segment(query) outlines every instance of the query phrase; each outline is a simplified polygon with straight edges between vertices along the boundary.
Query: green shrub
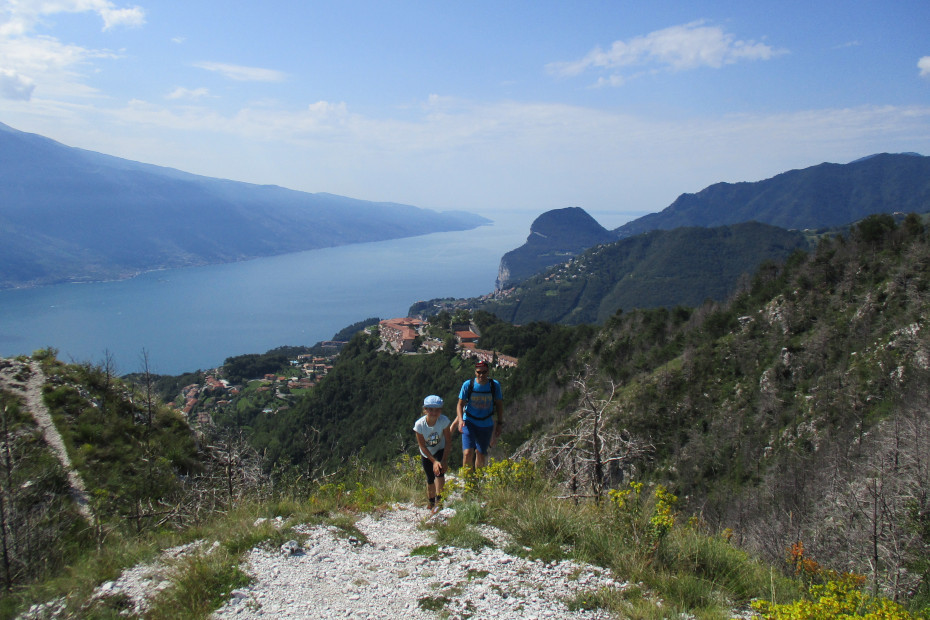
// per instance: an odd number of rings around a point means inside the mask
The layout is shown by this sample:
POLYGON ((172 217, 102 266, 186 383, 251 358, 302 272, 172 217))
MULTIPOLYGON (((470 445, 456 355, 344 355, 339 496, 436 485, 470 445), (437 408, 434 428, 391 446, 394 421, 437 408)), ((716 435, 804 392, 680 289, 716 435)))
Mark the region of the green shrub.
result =
POLYGON ((849 576, 822 584, 809 586, 809 597, 784 604, 778 604, 765 600, 754 601, 751 606, 763 620, 832 620, 838 618, 862 618, 870 620, 909 620, 915 617, 898 603, 882 597, 874 597, 864 593, 860 590, 863 580, 849 576))

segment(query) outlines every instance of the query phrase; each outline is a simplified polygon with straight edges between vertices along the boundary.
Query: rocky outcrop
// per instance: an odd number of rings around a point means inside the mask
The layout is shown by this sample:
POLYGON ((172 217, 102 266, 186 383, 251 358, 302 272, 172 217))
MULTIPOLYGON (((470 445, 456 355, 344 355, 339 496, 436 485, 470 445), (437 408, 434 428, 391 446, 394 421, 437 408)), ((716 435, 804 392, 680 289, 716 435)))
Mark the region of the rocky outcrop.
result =
POLYGON ((580 207, 571 207, 562 209, 552 210, 542 214, 531 225, 530 233, 524 245, 502 256, 495 288, 500 291, 529 277, 548 267, 568 260, 579 253, 595 245, 616 240, 616 236, 602 226, 580 207))

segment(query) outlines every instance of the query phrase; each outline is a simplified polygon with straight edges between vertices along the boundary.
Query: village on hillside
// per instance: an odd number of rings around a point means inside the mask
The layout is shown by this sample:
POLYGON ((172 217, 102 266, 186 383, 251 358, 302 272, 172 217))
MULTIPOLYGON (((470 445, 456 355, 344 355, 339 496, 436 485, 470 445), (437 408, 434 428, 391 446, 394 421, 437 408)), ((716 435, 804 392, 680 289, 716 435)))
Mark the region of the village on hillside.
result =
MULTIPOLYGON (((445 345, 441 339, 427 337, 425 328, 429 325, 428 321, 417 318, 406 317, 383 320, 379 324, 381 340, 397 353, 434 353, 445 345)), ((518 362, 517 358, 478 348, 479 335, 474 324, 453 324, 452 329, 458 352, 463 358, 474 358, 498 367, 516 367, 518 362)))
MULTIPOLYGON (((335 360, 345 342, 329 341, 322 343, 327 351, 324 355, 300 354, 289 360, 288 367, 252 379, 239 386, 223 377, 223 367, 207 371, 202 381, 184 386, 175 402, 170 404, 178 408, 194 426, 208 426, 213 424, 213 416, 220 411, 234 411, 240 407, 260 407, 263 414, 272 415, 288 410, 295 399, 312 389, 332 368, 335 360)), ((435 353, 443 348, 445 341, 428 335, 429 320, 412 317, 381 320, 377 325, 365 329, 377 332, 382 340, 382 349, 395 354, 417 355, 435 353)), ((458 355, 465 359, 482 360, 495 367, 517 367, 518 358, 479 348, 480 333, 473 323, 452 324, 452 331, 458 355)))

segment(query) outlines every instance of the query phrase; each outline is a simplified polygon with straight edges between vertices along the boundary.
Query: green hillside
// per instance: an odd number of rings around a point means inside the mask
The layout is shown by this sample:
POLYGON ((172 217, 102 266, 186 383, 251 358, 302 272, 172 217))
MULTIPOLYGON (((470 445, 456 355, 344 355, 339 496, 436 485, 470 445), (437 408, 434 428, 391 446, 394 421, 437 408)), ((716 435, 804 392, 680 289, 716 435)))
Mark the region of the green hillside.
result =
POLYGON ((486 302, 476 302, 474 306, 492 313, 506 321, 521 324, 533 321, 543 321, 567 324, 600 323, 621 309, 685 306, 699 305, 707 299, 722 301, 736 289, 741 277, 746 277, 766 260, 782 261, 795 250, 806 248, 808 242, 802 234, 751 222, 716 228, 682 228, 670 231, 656 231, 593 248, 570 260, 527 279, 513 289, 486 302))
MULTIPOLYGON (((729 302, 616 313, 599 330, 586 326, 541 331, 535 324, 517 328, 485 318, 488 339, 498 343, 531 329, 535 343, 524 351, 518 369, 498 373, 506 388, 508 428, 499 457, 516 452, 539 459, 539 466, 555 466, 550 446, 579 422, 573 415, 586 401, 603 403, 604 428, 614 431, 616 452, 599 482, 605 490, 630 479, 661 482, 683 499, 685 509, 717 529, 732 529, 742 545, 776 563, 798 539, 825 565, 867 574, 880 591, 927 593, 927 566, 921 559, 926 548, 927 476, 925 453, 930 421, 924 408, 930 377, 930 344, 921 329, 928 315, 930 244, 919 217, 910 215, 900 226, 889 216, 873 216, 856 226, 849 237, 825 238, 811 253, 795 253, 787 263, 767 262, 729 302), (869 557, 866 549, 878 549, 879 564, 869 557)), ((421 393, 437 391, 446 397, 456 384, 454 364, 440 355, 398 358, 376 351, 373 342, 357 339, 319 393, 293 414, 302 420, 295 427, 344 428, 357 439, 344 445, 365 455, 389 457, 391 444, 400 451, 403 426, 415 417, 414 404, 421 393)), ((577 483, 588 490, 598 485, 580 475, 577 483)))
MULTIPOLYGON (((809 252, 793 252, 786 262, 766 262, 726 301, 616 312, 598 326, 535 322, 519 327, 481 311, 472 316, 486 346, 520 356, 518 368, 494 371, 505 392, 505 434, 492 456, 503 460, 477 478, 464 477, 455 520, 433 527, 441 544, 478 548, 495 544, 480 534, 486 524, 504 528, 514 539, 510 552, 548 561, 569 557, 607 568, 636 588, 585 593, 569 603, 575 609, 602 609, 621 618, 724 618, 746 613, 752 600, 768 619, 835 617, 841 597, 854 617, 924 618, 930 610, 930 412, 930 342, 925 332, 930 306, 930 238, 920 217, 911 214, 899 224, 891 216, 872 216, 853 227, 848 236, 825 237, 809 252)), ((422 499, 422 476, 414 460, 411 428, 424 393, 438 393, 449 401, 470 369, 448 346, 437 353, 399 356, 382 350, 376 334, 356 334, 318 385, 275 414, 233 405, 211 419, 187 421, 154 399, 155 378, 142 373, 134 387, 113 376, 110 364, 63 365, 50 350, 1 364, 4 458, 0 459, 0 491, 6 586, 0 617, 14 617, 34 603, 53 601, 72 617, 178 617, 206 617, 248 578, 240 569, 245 552, 259 543, 277 545, 299 534, 291 525, 320 522, 354 537, 353 523, 360 513, 422 499), (94 589, 162 549, 200 539, 215 540, 219 553, 183 560, 144 614, 122 599, 94 598, 94 589), (60 432, 75 472, 68 472, 35 423, 36 389, 60 432), (260 525, 259 518, 283 517, 280 526, 260 525)))
MULTIPOLYGON (((930 373, 930 343, 925 332, 930 284, 930 244, 919 218, 912 215, 898 228, 890 216, 873 216, 857 226, 850 238, 825 239, 809 254, 795 254, 786 265, 767 264, 754 276, 751 285, 724 304, 709 303, 694 309, 637 311, 613 316, 593 339, 579 342, 574 358, 589 369, 582 375, 602 399, 614 385, 613 399, 604 408, 607 422, 642 450, 619 453, 616 476, 660 481, 686 499, 689 510, 717 528, 731 528, 742 544, 776 562, 789 546, 801 540, 810 555, 837 569, 868 574, 876 590, 928 597, 928 482, 927 442, 930 420, 926 406, 930 373)), ((511 407, 529 428, 538 425, 539 412, 531 401, 511 407)), ((546 441, 536 434, 524 452, 546 456, 546 441)), ((551 433, 564 432, 564 418, 556 414, 551 420, 551 433)))

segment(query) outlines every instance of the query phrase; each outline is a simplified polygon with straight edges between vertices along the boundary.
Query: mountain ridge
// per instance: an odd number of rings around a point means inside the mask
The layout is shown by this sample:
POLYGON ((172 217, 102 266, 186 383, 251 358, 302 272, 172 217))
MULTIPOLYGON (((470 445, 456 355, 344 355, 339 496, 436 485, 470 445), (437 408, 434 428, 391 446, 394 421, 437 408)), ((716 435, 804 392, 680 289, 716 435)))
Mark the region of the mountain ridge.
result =
POLYGON ((682 226, 718 226, 753 220, 789 229, 814 229, 847 225, 874 213, 912 212, 921 213, 930 211, 930 158, 914 153, 892 154, 880 153, 861 158, 848 164, 824 163, 801 169, 787 171, 761 181, 713 184, 696 193, 684 193, 662 211, 642 216, 613 230, 620 237, 628 237, 655 229, 670 229, 682 226))
POLYGON ((6 266, 0 280, 0 288, 125 278, 145 271, 227 262, 332 246, 391 239, 449 230, 466 230, 491 221, 463 211, 438 212, 392 202, 372 202, 325 193, 311 194, 272 185, 258 185, 206 177, 66 146, 52 140, 5 126, 0 133, 0 259, 6 266))

